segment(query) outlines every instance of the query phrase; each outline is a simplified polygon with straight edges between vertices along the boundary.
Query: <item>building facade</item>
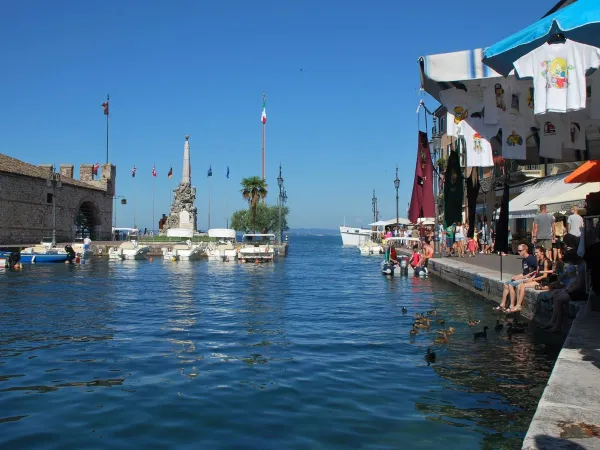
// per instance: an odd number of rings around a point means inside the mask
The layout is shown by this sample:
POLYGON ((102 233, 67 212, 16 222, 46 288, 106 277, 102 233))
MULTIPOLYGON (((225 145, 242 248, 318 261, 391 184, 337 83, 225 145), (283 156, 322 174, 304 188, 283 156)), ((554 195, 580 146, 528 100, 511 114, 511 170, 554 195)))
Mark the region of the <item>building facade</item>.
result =
POLYGON ((54 169, 52 165, 32 165, 0 153, 0 245, 39 243, 43 237, 51 237, 53 229, 53 202, 56 210, 56 242, 72 242, 75 237, 88 236, 95 240, 109 240, 112 236, 113 199, 115 191, 116 167, 110 164, 103 165, 98 179, 94 181, 93 164, 80 165, 80 175, 78 180, 74 179, 74 165, 60 165, 59 173, 53 177, 54 169))

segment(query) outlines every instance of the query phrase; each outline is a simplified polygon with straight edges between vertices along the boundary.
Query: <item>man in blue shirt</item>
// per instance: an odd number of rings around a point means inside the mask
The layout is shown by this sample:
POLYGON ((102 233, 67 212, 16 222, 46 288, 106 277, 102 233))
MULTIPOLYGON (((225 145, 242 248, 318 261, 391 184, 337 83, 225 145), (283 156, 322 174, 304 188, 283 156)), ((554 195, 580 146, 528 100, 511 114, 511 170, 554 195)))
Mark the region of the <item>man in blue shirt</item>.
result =
POLYGON ((511 304, 513 303, 516 295, 515 291, 515 287, 531 278, 537 270, 537 260, 534 255, 529 254, 529 250, 526 244, 520 244, 517 249, 519 255, 523 258, 522 263, 522 275, 517 275, 512 277, 511 281, 504 284, 503 297, 500 305, 494 308, 496 310, 505 310, 508 297, 510 294, 511 304))

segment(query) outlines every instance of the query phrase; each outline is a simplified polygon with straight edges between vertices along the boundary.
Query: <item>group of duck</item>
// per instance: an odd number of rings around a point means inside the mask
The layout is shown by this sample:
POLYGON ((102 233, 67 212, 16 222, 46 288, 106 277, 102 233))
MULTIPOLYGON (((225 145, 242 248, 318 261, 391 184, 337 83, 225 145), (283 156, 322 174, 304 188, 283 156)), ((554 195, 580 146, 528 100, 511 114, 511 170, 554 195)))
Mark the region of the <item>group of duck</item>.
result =
MULTIPOLYGON (((411 337, 419 334, 419 330, 429 330, 432 324, 445 325, 445 320, 438 315, 437 308, 423 313, 417 313, 412 328, 409 333, 411 337)), ((527 323, 522 323, 515 321, 509 321, 505 324, 501 323, 497 319, 494 329, 498 334, 506 327, 506 333, 509 340, 515 334, 521 334, 526 332, 527 323)), ((452 334, 456 331, 455 327, 450 326, 449 328, 437 330, 438 337, 433 340, 434 344, 444 344, 448 343, 452 334)), ((473 333, 473 340, 477 340, 482 339, 487 340, 487 334, 488 326, 484 326, 482 331, 473 333)), ((436 353, 428 348, 424 359, 429 363, 435 362, 436 357, 436 353)), ((470 318, 467 323, 469 327, 473 327, 479 324, 481 321, 470 318)), ((403 316, 408 312, 407 308, 403 306, 402 311, 403 316)))

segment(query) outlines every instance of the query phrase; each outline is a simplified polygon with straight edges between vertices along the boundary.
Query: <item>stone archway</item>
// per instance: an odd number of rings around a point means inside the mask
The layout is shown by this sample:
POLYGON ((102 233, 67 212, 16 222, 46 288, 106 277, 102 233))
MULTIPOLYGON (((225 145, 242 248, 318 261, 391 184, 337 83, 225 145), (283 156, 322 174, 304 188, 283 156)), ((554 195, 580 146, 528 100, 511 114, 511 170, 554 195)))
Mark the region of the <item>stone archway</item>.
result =
POLYGON ((97 235, 97 231, 100 227, 101 223, 100 215, 98 207, 92 200, 84 199, 80 204, 77 209, 74 220, 75 238, 89 237, 93 240, 97 240, 101 238, 97 235))

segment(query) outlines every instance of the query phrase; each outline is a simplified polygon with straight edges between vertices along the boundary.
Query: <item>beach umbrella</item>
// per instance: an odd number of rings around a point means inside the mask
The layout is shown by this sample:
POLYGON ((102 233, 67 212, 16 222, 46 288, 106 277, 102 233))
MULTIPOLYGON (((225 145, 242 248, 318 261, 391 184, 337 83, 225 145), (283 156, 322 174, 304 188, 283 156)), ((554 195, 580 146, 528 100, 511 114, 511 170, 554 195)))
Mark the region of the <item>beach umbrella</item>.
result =
POLYGON ((596 182, 600 182, 600 161, 596 160, 592 161, 588 161, 570 174, 565 178, 564 183, 581 183, 596 182))
POLYGON ((542 45, 552 37, 560 33, 567 39, 600 48, 600 0, 579 0, 549 15, 520 31, 487 48, 484 52, 483 62, 500 74, 507 76, 513 68, 513 63, 521 57, 542 45))

